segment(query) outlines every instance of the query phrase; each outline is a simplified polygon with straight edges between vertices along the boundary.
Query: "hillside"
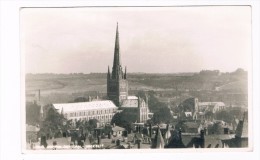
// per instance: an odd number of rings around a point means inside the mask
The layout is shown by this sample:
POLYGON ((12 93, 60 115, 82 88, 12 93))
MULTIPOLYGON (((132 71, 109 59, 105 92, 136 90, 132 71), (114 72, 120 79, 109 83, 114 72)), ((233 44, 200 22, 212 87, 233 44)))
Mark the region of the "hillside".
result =
MULTIPOLYGON (((174 95, 176 96, 177 92, 184 92, 188 97, 192 95, 191 93, 195 92, 199 95, 209 91, 224 91, 228 93, 247 93, 247 75, 243 74, 239 75, 231 73, 225 73, 214 75, 210 75, 198 73, 191 73, 183 74, 185 73, 175 74, 157 74, 135 73, 129 73, 127 78, 129 82, 129 93, 134 94, 141 90, 151 90, 155 91, 160 92, 161 98, 166 100, 169 96, 174 99, 174 95)), ((106 73, 97 73, 85 74, 79 73, 77 74, 26 74, 26 93, 36 93, 40 88, 41 92, 42 100, 46 103, 60 102, 64 102, 73 101, 73 99, 82 96, 96 96, 97 94, 101 97, 106 97, 106 81, 106 73)))

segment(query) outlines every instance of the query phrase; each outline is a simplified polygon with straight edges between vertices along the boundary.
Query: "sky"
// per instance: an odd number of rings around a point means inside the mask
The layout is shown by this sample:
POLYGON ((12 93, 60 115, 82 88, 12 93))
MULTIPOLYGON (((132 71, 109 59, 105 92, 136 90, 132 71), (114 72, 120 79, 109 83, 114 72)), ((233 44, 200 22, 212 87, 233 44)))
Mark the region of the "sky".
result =
POLYGON ((21 54, 25 59, 24 65, 26 73, 78 73, 107 72, 107 66, 112 67, 115 41, 116 25, 118 21, 119 28, 120 50, 122 66, 127 66, 128 72, 163 73, 194 72, 198 72, 201 70, 219 70, 222 72, 230 72, 234 71, 238 68, 242 68, 246 70, 250 69, 251 65, 251 8, 248 6, 202 6, 200 7, 93 7, 71 8, 24 8, 20 10, 20 30, 21 54))

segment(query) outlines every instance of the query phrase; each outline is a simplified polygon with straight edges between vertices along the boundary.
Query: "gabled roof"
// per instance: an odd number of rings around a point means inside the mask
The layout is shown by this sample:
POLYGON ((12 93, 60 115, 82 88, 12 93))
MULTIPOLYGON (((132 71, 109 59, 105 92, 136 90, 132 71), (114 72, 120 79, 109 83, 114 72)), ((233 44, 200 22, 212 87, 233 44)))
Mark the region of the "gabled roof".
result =
MULTIPOLYGON (((230 140, 232 137, 232 135, 208 135, 204 137, 204 148, 222 148, 222 141, 225 140, 230 140)), ((203 140, 199 135, 195 136, 189 135, 182 135, 182 141, 184 145, 188 148, 190 148, 194 146, 201 145, 201 144, 203 140)), ((201 147, 203 146, 198 146, 201 147)))
MULTIPOLYGON (((163 123, 160 123, 159 126, 160 129, 166 129, 167 128, 167 124, 163 123)), ((154 129, 159 127, 157 126, 159 125, 155 125, 151 127, 154 129)))
POLYGON ((164 148, 165 142, 164 144, 164 140, 161 133, 160 129, 158 127, 157 133, 155 138, 156 138, 155 144, 155 148, 164 148))
POLYGON ((26 131, 29 132, 38 132, 40 130, 39 127, 34 126, 32 125, 28 125, 27 123, 26 127, 26 131))
POLYGON ((244 138, 248 137, 248 121, 244 120, 240 120, 235 133, 237 134, 235 136, 240 138, 244 138))
POLYGON ((138 107, 138 99, 125 99, 127 100, 123 100, 121 106, 121 107, 125 107, 136 108, 138 107))
POLYGON ((193 122, 185 122, 184 124, 189 128, 197 128, 201 125, 199 123, 193 122))
POLYGON ((125 128, 119 127, 120 126, 116 126, 112 128, 112 131, 116 132, 121 131, 125 131, 125 128))
POLYGON ((139 139, 137 140, 142 140, 143 137, 141 133, 136 133, 135 136, 135 138, 139 139))

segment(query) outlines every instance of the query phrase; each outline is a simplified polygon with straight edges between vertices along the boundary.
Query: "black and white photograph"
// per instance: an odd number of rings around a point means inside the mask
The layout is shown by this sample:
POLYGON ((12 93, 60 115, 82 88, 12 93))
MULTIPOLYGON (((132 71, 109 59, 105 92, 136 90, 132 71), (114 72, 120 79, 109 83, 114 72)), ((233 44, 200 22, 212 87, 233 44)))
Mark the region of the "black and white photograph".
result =
POLYGON ((249 127, 250 125, 249 114, 252 110, 249 93, 251 83, 248 76, 251 71, 252 59, 251 6, 191 6, 173 7, 81 7, 53 8, 20 8, 20 48, 23 61, 25 83, 24 88, 23 115, 24 119, 24 146, 26 150, 95 150, 118 149, 165 149, 170 150, 183 149, 218 149, 243 148, 248 152, 252 143, 249 127))

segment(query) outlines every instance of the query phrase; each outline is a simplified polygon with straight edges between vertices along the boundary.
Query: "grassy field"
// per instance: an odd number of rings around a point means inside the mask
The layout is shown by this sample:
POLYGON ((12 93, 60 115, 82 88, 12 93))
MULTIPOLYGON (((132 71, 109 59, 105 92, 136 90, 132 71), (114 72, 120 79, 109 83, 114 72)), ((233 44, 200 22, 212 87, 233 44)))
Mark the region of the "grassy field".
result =
MULTIPOLYGON (((247 76, 243 75, 225 74, 214 76, 210 76, 200 75, 200 73, 160 74, 132 73, 128 74, 129 92, 134 93, 139 90, 151 90, 164 93, 169 93, 169 95, 165 94, 160 98, 164 101, 167 101, 168 98, 175 99, 174 95, 177 91, 181 91, 185 95, 190 96, 190 92, 199 92, 203 93, 216 90, 221 91, 228 93, 240 93, 247 94, 247 76)), ((106 77, 106 73, 93 73, 89 74, 26 74, 26 93, 36 93, 40 88, 41 92, 41 99, 44 104, 51 103, 59 103, 70 102, 79 97, 96 96, 97 94, 101 97, 104 97, 106 94, 107 82, 106 77)))

